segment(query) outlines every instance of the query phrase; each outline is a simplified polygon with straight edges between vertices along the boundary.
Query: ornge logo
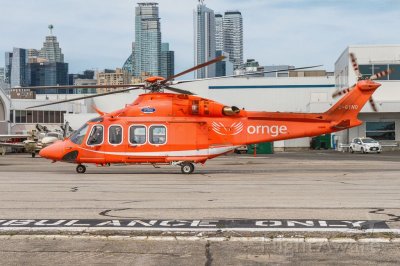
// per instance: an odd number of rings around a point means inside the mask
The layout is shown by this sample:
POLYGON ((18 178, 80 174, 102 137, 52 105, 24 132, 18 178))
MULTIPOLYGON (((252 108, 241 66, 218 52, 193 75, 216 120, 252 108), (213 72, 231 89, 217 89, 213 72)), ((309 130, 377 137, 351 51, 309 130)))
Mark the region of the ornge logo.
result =
POLYGON ((222 135, 232 135, 230 136, 236 135, 242 132, 244 127, 243 123, 241 122, 236 122, 234 123, 229 127, 224 126, 221 122, 212 122, 212 128, 215 133, 222 135))

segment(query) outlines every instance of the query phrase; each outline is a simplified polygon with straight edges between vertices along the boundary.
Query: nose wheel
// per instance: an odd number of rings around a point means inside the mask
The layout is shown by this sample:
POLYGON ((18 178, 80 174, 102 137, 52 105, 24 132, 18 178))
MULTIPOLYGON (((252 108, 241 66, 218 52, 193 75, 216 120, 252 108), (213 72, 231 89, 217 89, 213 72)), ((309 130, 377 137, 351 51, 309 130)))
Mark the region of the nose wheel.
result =
POLYGON ((86 167, 83 165, 79 164, 76 168, 77 173, 82 174, 86 172, 86 167))
POLYGON ((192 163, 188 162, 185 162, 181 164, 181 172, 184 174, 191 174, 194 170, 194 165, 192 163))

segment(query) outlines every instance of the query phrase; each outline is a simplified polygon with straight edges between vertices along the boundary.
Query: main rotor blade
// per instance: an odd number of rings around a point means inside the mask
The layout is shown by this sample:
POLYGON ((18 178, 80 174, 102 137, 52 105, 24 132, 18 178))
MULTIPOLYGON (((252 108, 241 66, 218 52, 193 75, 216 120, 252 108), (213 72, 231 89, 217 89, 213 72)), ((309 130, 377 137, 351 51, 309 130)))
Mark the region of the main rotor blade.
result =
POLYGON ((376 112, 379 110, 377 108, 375 102, 372 97, 372 95, 369 99, 369 102, 373 111, 376 112))
POLYGON ((337 91, 332 94, 332 98, 334 98, 338 96, 340 96, 349 92, 357 85, 355 83, 354 85, 345 89, 338 91, 337 91))
POLYGON ((164 89, 168 89, 167 90, 182 94, 190 95, 194 95, 195 94, 190 91, 176 88, 168 86, 165 86, 164 89))
POLYGON ((362 76, 359 70, 359 66, 357 62, 357 59, 354 53, 349 53, 353 69, 358 79, 359 80, 362 76))
POLYGON ((177 74, 169 77, 161 82, 161 84, 164 84, 178 77, 186 74, 196 70, 202 68, 220 61, 226 58, 225 56, 220 56, 211 60, 193 67, 177 74))
POLYGON ((369 77, 371 78, 368 79, 373 80, 374 80, 385 76, 393 72, 393 70, 391 69, 387 69, 389 70, 384 70, 375 74, 369 77))
POLYGON ((52 105, 69 102, 74 101, 91 98, 99 97, 107 95, 115 94, 129 91, 143 88, 145 86, 141 86, 137 87, 134 87, 126 89, 109 92, 108 92, 97 94, 86 96, 70 99, 54 102, 44 104, 28 107, 25 109, 30 109, 40 107, 52 105))
POLYGON ((313 68, 318 67, 324 66, 322 65, 316 65, 314 66, 300 67, 296 68, 284 69, 268 71, 262 71, 252 72, 241 74, 224 76, 218 77, 214 77, 198 79, 188 80, 178 81, 173 84, 176 84, 185 83, 197 81, 220 79, 235 77, 249 76, 254 75, 265 74, 272 73, 276 73, 280 72, 297 70, 313 68))
POLYGON ((118 85, 66 85, 42 86, 37 86, 19 87, 15 87, 10 89, 29 89, 33 90, 48 89, 63 89, 82 88, 112 88, 127 87, 142 86, 145 84, 122 84, 118 85))

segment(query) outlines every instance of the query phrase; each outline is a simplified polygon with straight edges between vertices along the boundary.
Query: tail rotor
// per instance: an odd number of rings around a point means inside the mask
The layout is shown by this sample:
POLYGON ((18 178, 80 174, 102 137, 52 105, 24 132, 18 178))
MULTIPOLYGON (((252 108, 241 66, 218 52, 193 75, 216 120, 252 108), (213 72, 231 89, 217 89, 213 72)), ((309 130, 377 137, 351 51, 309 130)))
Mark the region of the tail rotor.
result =
MULTIPOLYGON (((369 77, 363 77, 359 69, 359 66, 357 62, 357 59, 354 53, 350 53, 350 58, 353 69, 357 77, 357 82, 363 80, 374 80, 379 79, 393 72, 391 69, 388 69, 377 73, 369 77)), ((340 90, 338 90, 332 94, 332 98, 336 98, 337 97, 345 94, 351 91, 358 84, 355 84, 350 87, 340 90)), ((378 110, 375 102, 372 97, 369 98, 369 102, 374 112, 377 112, 378 110)))

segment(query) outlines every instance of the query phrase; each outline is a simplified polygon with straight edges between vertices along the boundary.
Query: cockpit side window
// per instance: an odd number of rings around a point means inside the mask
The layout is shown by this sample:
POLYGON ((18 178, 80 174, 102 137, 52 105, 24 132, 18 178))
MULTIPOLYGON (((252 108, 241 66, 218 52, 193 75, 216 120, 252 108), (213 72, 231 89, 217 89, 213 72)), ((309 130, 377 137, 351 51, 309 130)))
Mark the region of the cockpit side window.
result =
POLYGON ((103 126, 101 125, 94 125, 92 128, 92 129, 87 141, 87 145, 92 146, 99 145, 103 143, 103 138, 104 136, 103 131, 103 126))
POLYGON ((87 132, 88 128, 88 124, 84 124, 84 125, 73 133, 72 134, 70 137, 71 142, 72 142, 79 145, 82 144, 84 138, 87 132))

